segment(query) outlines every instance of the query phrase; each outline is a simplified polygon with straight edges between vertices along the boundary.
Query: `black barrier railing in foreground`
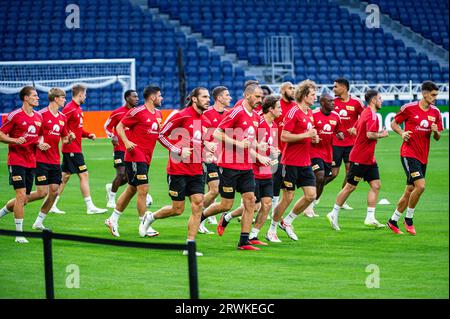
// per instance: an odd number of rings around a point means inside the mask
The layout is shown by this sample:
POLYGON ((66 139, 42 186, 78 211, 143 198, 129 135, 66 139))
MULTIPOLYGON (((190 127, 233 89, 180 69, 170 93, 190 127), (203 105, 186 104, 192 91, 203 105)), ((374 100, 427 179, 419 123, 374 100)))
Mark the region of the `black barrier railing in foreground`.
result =
POLYGON ((45 278, 46 294, 46 299, 54 299, 53 259, 52 254, 52 239, 83 242, 87 243, 125 247, 153 249, 180 250, 188 250, 188 265, 189 277, 190 299, 199 299, 198 284, 198 278, 196 252, 196 246, 195 242, 189 242, 186 244, 174 244, 134 242, 90 237, 75 235, 54 233, 51 231, 44 230, 43 232, 20 232, 9 230, 4 230, 0 229, 0 235, 11 236, 22 236, 34 238, 43 238, 45 278))

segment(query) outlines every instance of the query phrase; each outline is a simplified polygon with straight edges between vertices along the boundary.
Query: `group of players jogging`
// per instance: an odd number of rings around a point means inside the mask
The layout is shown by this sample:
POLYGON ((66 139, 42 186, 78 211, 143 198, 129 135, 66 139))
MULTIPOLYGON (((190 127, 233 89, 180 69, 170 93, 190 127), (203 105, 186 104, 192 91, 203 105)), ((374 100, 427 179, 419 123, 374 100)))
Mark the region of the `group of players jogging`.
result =
MULTIPOLYGON (((315 209, 326 185, 338 176, 341 163, 345 163, 346 177, 332 209, 326 216, 333 230, 340 231, 338 218, 340 209, 352 209, 346 201, 362 179, 369 184, 365 225, 376 228, 389 227, 395 234, 403 234, 398 224, 405 210, 404 227, 409 234, 416 235, 413 220, 414 210, 425 188, 425 178, 431 135, 438 141, 443 128, 440 110, 434 106, 439 89, 432 81, 422 83, 422 99, 403 105, 390 126, 403 140, 400 152, 401 162, 406 174, 406 187, 391 218, 384 224, 375 219, 375 210, 381 185, 378 167, 374 154, 377 140, 388 136, 387 128, 381 128, 377 114, 383 103, 381 95, 377 90, 368 90, 364 97, 366 105, 359 99, 349 94, 349 81, 343 78, 334 80, 334 98, 326 93, 319 97, 320 108, 312 109, 317 97, 317 86, 312 80, 305 80, 295 86, 288 81, 281 85, 279 97, 264 91, 257 81, 246 81, 242 98, 231 108, 231 97, 227 87, 221 86, 212 89, 213 106, 208 88, 197 87, 190 94, 184 109, 172 113, 164 122, 160 109, 163 99, 160 88, 148 85, 143 92, 144 104, 139 106, 139 95, 134 89, 124 93, 125 105, 113 111, 103 127, 114 146, 114 164, 116 175, 112 183, 107 186, 108 207, 114 210, 105 223, 113 236, 119 237, 119 220, 133 197, 137 194, 138 232, 140 237, 154 237, 160 233, 152 228, 156 220, 181 215, 185 209, 185 198, 189 197, 191 214, 188 223, 187 241, 195 241, 197 233, 211 234, 205 222, 216 223, 218 236, 222 236, 232 218, 240 217, 241 231, 237 247, 241 250, 256 250, 271 243, 281 242, 277 235, 278 227, 292 240, 298 240, 292 222, 302 213, 308 217, 317 217, 315 209), (157 140, 169 151, 167 170, 168 193, 173 203, 154 212, 148 211, 149 169, 157 140), (258 236, 266 220, 271 220, 264 242, 258 236), (241 193, 241 205, 232 212, 236 192, 241 193), (301 195, 286 215, 298 188, 302 189, 301 195), (117 190, 125 184, 126 188, 116 201, 117 190), (222 213, 218 223, 213 216, 222 213)), ((9 145, 8 164, 10 182, 17 194, 0 209, 0 219, 12 211, 17 232, 23 231, 24 207, 28 202, 45 199, 32 228, 44 231, 43 221, 49 212, 64 213, 55 206, 71 175, 77 173, 88 214, 101 214, 108 210, 95 207, 90 194, 89 177, 82 150, 82 138, 96 139, 95 135, 84 130, 82 105, 86 98, 86 87, 77 83, 72 89, 72 101, 66 105, 65 92, 57 87, 48 92, 49 106, 39 111, 33 109, 39 105, 39 97, 34 86, 25 86, 19 93, 23 106, 9 114, 0 129, 0 141, 9 145), (62 166, 58 144, 62 141, 62 166), (32 191, 34 180, 37 190, 32 191)), ((26 238, 19 236, 14 241, 27 244, 26 238)))

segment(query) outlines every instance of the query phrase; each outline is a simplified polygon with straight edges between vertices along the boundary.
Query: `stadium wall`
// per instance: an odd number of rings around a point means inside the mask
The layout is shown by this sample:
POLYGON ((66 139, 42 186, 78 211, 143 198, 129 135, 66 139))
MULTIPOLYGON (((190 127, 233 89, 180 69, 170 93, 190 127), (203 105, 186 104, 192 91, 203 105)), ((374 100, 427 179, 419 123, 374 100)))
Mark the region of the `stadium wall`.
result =
MULTIPOLYGON (((84 114, 84 127, 87 132, 94 133, 99 138, 107 138, 103 126, 112 111, 85 111, 84 114)), ((400 107, 396 106, 383 106, 383 108, 379 111, 378 115, 380 120, 382 124, 381 126, 385 126, 389 130, 391 130, 390 123, 397 112, 399 111, 400 107)), ((448 130, 450 126, 449 119, 449 105, 445 106, 438 106, 441 112, 443 120, 443 126, 445 130, 448 130)), ((161 109, 163 117, 163 122, 174 110, 172 109, 161 109)), ((2 124, 7 114, 2 114, 0 125, 2 124)))

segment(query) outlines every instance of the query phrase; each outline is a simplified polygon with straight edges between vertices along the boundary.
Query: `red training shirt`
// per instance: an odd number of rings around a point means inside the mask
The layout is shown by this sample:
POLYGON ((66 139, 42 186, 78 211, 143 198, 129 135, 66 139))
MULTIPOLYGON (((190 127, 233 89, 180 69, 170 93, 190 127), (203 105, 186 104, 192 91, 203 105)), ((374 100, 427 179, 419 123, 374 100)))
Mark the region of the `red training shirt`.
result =
POLYGON ((333 139, 337 133, 341 132, 341 124, 339 114, 333 111, 332 111, 327 115, 322 112, 320 108, 318 108, 313 111, 314 122, 314 126, 318 134, 320 139, 319 143, 312 143, 310 155, 311 159, 314 158, 321 158, 324 162, 332 164, 333 159, 333 139))
POLYGON ((418 101, 406 104, 405 104, 395 116, 395 120, 398 124, 405 123, 404 131, 409 131, 413 132, 408 141, 404 141, 401 147, 401 156, 414 158, 418 160, 423 164, 427 164, 430 146, 431 126, 433 123, 438 125, 438 131, 442 131, 443 127, 441 114, 438 108, 431 104, 428 110, 421 109, 418 101))
POLYGON ((5 121, 0 129, 5 134, 9 135, 9 137, 14 138, 24 137, 27 141, 22 144, 8 144, 8 150, 9 148, 7 164, 10 166, 21 166, 27 168, 36 168, 36 158, 35 154, 39 138, 42 134, 42 116, 37 112, 35 110, 31 116, 24 112, 23 108, 19 108, 9 113, 5 121))
POLYGON ((121 151, 125 152, 127 150, 126 149, 122 140, 116 133, 115 128, 130 109, 125 105, 118 108, 112 112, 107 120, 104 125, 104 128, 106 133, 109 138, 116 136, 118 137, 118 145, 114 145, 114 151, 121 151))
POLYGON ((341 129, 344 134, 344 140, 339 140, 334 136, 333 143, 334 146, 354 146, 356 139, 356 137, 348 133, 348 129, 353 128, 358 119, 358 118, 365 108, 364 104, 359 98, 349 96, 349 102, 343 102, 339 97, 335 98, 334 102, 335 106, 335 110, 340 116, 342 125, 341 129))
POLYGON ((374 155, 375 151, 375 147, 377 143, 377 139, 369 139, 367 136, 367 132, 378 132, 380 126, 378 118, 375 112, 370 108, 366 108, 362 113, 356 125, 357 134, 355 144, 352 149, 349 156, 349 160, 352 162, 365 165, 372 165, 376 163, 376 160, 374 155))
POLYGON ((202 114, 199 114, 192 106, 184 109, 173 115, 164 125, 160 134, 160 141, 169 151, 169 159, 166 172, 170 175, 179 175, 194 176, 203 174, 203 168, 202 164, 203 160, 202 154, 203 150, 203 142, 206 135, 211 124, 208 118, 202 114), (181 159, 182 148, 189 148, 193 149, 189 158, 181 159))
MULTIPOLYGON (((267 122, 264 116, 261 116, 260 122, 258 130, 258 139, 259 143, 264 142, 268 144, 268 146, 276 147, 278 131, 278 128, 274 120, 271 125, 267 122)), ((253 170, 255 179, 272 179, 272 166, 266 166, 262 165, 258 160, 253 165, 253 170)), ((270 156, 270 148, 268 148, 264 155, 266 156, 270 156)))
POLYGON ((162 121, 162 112, 156 108, 153 113, 146 108, 145 104, 129 110, 126 115, 122 118, 121 122, 125 128, 126 135, 129 140, 137 145, 134 149, 130 151, 126 150, 124 160, 128 162, 143 162, 150 166, 155 145, 159 137, 159 134, 162 121))
MULTIPOLYGON (((235 140, 240 141, 247 138, 250 143, 254 143, 259 125, 260 117, 255 111, 249 112, 246 110, 244 106, 239 106, 228 113, 224 120, 217 126, 224 131, 226 135, 235 140)), ((226 144, 222 141, 223 151, 218 162, 218 166, 236 170, 248 170, 252 169, 252 163, 254 162, 249 155, 249 149, 237 149, 235 145, 226 144)))
MULTIPOLYGON (((311 138, 306 138, 299 141, 288 143, 284 143, 284 146, 281 163, 286 165, 303 167, 311 165, 310 156, 311 138)), ((311 109, 308 108, 307 113, 304 113, 297 105, 293 107, 285 117, 283 130, 287 131, 293 134, 302 134, 313 128, 314 118, 311 109)))
POLYGON ((42 163, 57 165, 60 164, 59 141, 60 143, 61 137, 67 136, 68 134, 66 122, 66 117, 62 113, 58 111, 56 117, 47 107, 39 111, 39 113, 42 117, 42 134, 44 138, 44 142, 50 145, 49 149, 45 151, 42 151, 39 149, 36 150, 36 161, 42 163))
POLYGON ((87 137, 91 134, 83 129, 83 112, 81 107, 73 100, 64 106, 62 112, 66 117, 67 128, 68 132, 73 132, 75 135, 75 139, 71 143, 62 145, 62 153, 82 153, 82 138, 87 137))

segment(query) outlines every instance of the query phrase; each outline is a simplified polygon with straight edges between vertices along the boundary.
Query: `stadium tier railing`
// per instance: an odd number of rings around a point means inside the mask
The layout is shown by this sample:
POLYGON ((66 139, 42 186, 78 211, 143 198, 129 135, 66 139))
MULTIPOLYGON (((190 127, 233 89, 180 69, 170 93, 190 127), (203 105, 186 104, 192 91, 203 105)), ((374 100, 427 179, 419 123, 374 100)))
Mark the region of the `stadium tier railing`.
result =
MULTIPOLYGON (((350 83, 350 89, 349 93, 362 99, 364 99, 365 92, 370 89, 375 89, 379 91, 384 101, 393 101, 397 100, 406 101, 410 101, 422 98, 421 89, 422 83, 414 83, 411 81, 407 83, 390 84, 388 83, 350 83)), ((438 100, 442 100, 449 101, 449 83, 435 83, 439 88, 439 93, 438 100)), ((317 84, 319 95, 323 93, 333 93, 333 83, 329 84, 317 84)), ((280 84, 270 84, 269 87, 275 92, 279 92, 279 88, 280 84)))
POLYGON ((67 234, 62 234, 54 233, 48 229, 41 232, 20 232, 9 230, 4 230, 0 229, 0 236, 23 236, 33 238, 43 238, 45 279, 46 299, 55 299, 54 288, 53 267, 52 244, 52 239, 81 242, 95 244, 117 246, 123 247, 153 249, 174 250, 188 250, 188 262, 190 297, 192 299, 199 299, 197 263, 196 254, 196 246, 195 242, 188 242, 187 244, 153 243, 134 242, 126 241, 83 236, 67 234))

